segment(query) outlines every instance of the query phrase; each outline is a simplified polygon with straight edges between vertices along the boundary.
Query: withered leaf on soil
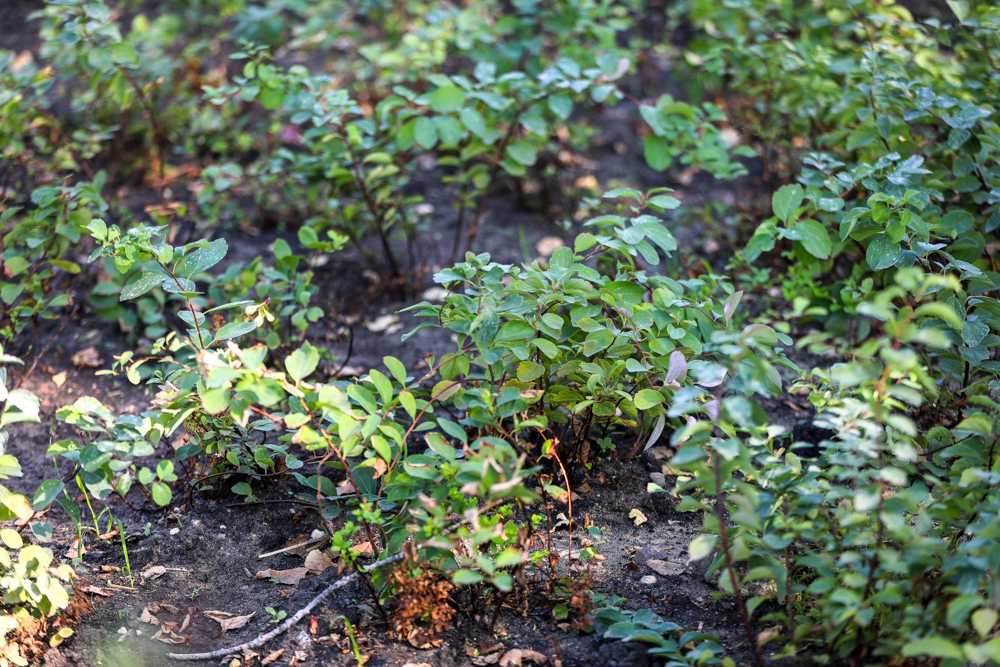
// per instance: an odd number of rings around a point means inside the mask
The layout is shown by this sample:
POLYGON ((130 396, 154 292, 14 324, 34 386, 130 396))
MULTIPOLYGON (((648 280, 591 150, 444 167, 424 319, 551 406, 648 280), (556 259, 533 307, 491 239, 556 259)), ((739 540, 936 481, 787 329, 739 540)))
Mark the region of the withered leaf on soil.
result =
POLYGON ((93 345, 76 352, 71 358, 71 362, 78 367, 98 367, 103 363, 98 351, 93 345))
POLYGON ((309 572, 320 573, 327 569, 333 565, 332 559, 325 552, 318 549, 312 549, 305 557, 304 565, 309 572))
POLYGON ((683 564, 657 559, 651 559, 646 561, 646 566, 658 574, 665 576, 678 575, 683 573, 685 568, 683 564))
POLYGON ((187 642, 187 638, 174 632, 173 630, 167 628, 161 627, 159 631, 153 636, 153 639, 164 643, 173 644, 183 644, 187 642))
POLYGON ((255 576, 257 580, 269 579, 277 583, 288 585, 296 585, 306 576, 309 571, 306 567, 297 567, 284 570, 268 569, 258 571, 255 576))
POLYGON ((285 653, 285 649, 281 648, 283 649, 278 649, 270 653, 261 661, 261 665, 269 665, 275 662, 285 653))
POLYGON ((94 585, 86 585, 78 587, 78 591, 104 597, 110 597, 114 595, 114 591, 112 589, 101 587, 94 585))
POLYGON ((167 567, 160 565, 149 565, 140 572, 140 578, 144 580, 153 580, 163 576, 167 571, 167 567))
POLYGON ((640 526, 649 521, 642 511, 637 508, 633 508, 628 514, 628 518, 632 520, 635 526, 640 526))
POLYGON ((243 627, 255 616, 255 612, 245 615, 238 615, 223 611, 215 610, 205 610, 203 615, 217 622, 220 626, 223 633, 243 627))
POLYGON ((520 667, 527 664, 543 665, 547 663, 548 659, 543 653, 529 649, 519 649, 515 648, 507 652, 500 658, 499 663, 500 667, 520 667))

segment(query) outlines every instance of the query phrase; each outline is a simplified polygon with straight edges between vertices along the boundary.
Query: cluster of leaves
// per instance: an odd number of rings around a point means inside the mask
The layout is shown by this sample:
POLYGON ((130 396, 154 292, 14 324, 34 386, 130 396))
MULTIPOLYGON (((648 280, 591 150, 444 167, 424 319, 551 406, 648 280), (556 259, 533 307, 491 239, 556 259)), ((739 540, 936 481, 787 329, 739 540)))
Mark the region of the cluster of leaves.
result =
MULTIPOLYGON (((0 662, 6 665, 29 665, 17 636, 19 632, 30 636, 34 620, 52 617, 69 605, 69 596, 66 585, 72 580, 73 572, 69 565, 56 563, 52 552, 42 545, 26 543, 18 530, 8 527, 0 529, 0 588, 3 592, 3 600, 0 606, 0 662)), ((23 476, 17 457, 5 452, 9 432, 7 426, 21 422, 39 422, 39 400, 25 389, 8 387, 7 365, 21 363, 18 358, 5 354, 0 345, 0 480, 23 476)), ((0 521, 16 520, 27 523, 41 507, 24 496, 0 484, 0 521)), ((53 639, 55 643, 71 635, 72 629, 64 628, 53 639)))

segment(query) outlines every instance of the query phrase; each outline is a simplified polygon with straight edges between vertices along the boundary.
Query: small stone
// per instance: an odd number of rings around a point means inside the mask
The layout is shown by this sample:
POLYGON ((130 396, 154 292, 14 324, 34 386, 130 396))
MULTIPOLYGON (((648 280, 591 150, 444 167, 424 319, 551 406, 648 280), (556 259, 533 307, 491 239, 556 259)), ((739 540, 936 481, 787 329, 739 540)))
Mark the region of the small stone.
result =
POLYGON ((181 528, 175 527, 168 532, 172 536, 179 534, 181 528))
POLYGON ((656 576, 650 575, 646 575, 640 578, 640 583, 644 585, 655 585, 658 581, 656 576))
POLYGON ((318 540, 316 539, 321 539, 327 535, 323 530, 318 529, 314 529, 310 535, 311 539, 318 540))

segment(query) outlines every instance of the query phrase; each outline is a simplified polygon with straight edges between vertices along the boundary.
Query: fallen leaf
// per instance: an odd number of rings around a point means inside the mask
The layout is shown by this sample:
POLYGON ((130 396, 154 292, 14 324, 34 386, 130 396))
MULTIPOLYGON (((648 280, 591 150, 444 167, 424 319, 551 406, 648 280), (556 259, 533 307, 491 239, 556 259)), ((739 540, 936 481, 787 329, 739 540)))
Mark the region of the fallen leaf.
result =
POLYGON ((161 624, 157 616, 162 612, 174 614, 179 612, 178 608, 167 603, 157 602, 153 602, 143 608, 140 618, 141 622, 152 624, 161 624))
POLYGON ((561 238, 553 236, 547 236, 542 238, 536 243, 535 248, 540 257, 548 257, 565 244, 561 238))
POLYGON ((167 567, 160 565, 149 565, 140 572, 140 577, 144 580, 154 580, 162 576, 167 572, 167 567))
POLYGON ((399 316, 394 314, 390 313, 378 317, 371 321, 364 323, 367 329, 375 333, 380 333, 391 334, 399 331, 404 327, 399 316))
POLYGON ((546 664, 548 659, 544 654, 530 649, 519 649, 515 648, 508 651, 500 658, 499 663, 500 667, 521 667, 526 661, 537 665, 546 664))
POLYGON ((640 526, 649 521, 642 511, 637 508, 633 508, 629 513, 628 516, 633 522, 636 527, 640 526))
POLYGON ((255 576, 257 580, 270 579, 277 583, 288 585, 296 585, 306 576, 309 571, 306 567, 297 567, 284 570, 269 569, 258 571, 255 576))
POLYGON ((261 661, 261 665, 268 665, 273 663, 279 659, 284 653, 285 649, 281 648, 283 649, 278 649, 270 653, 261 661))
POLYGON ((325 552, 318 549, 313 549, 306 555, 304 565, 308 570, 314 573, 320 573, 327 569, 333 565, 333 561, 325 552))
POLYGON ((651 559, 646 561, 646 565, 655 572, 663 576, 673 576, 681 574, 684 572, 684 565, 678 563, 656 559, 651 559))
POLYGON ((53 382, 57 387, 61 387, 65 384, 67 377, 67 373, 65 371, 54 374, 51 378, 53 382))
POLYGON ((352 552, 357 555, 372 555, 374 551, 371 543, 367 541, 350 547, 352 552))
POLYGON ((153 639, 164 643, 173 644, 183 644, 187 642, 187 638, 174 632, 172 630, 161 627, 159 631, 153 636, 153 639))
POLYGON ((114 592, 110 589, 101 587, 94 585, 86 585, 78 587, 78 591, 104 597, 110 597, 114 595, 114 592))
POLYGON ((255 612, 245 615, 236 615, 228 612, 215 610, 205 610, 203 615, 217 622, 220 626, 223 633, 243 627, 255 616, 255 612))
POLYGON ((757 646, 761 647, 773 640, 777 638, 781 635, 781 626, 776 626, 766 628, 759 632, 756 638, 757 646))
POLYGON ((71 358, 71 362, 78 367, 97 367, 101 366, 103 362, 97 349, 92 345, 75 353, 71 358))

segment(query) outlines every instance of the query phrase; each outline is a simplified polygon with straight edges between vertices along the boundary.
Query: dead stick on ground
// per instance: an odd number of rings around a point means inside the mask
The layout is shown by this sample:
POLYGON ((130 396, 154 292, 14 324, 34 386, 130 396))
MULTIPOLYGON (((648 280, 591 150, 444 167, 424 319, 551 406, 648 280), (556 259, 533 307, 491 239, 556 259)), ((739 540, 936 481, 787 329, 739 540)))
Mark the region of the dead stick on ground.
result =
MULTIPOLYGON (((209 652, 185 654, 169 653, 168 657, 175 660, 186 661, 192 661, 216 659, 243 652, 247 650, 256 648, 285 632, 298 623, 333 592, 353 582, 360 575, 358 570, 335 581, 326 587, 307 604, 294 615, 275 628, 247 642, 238 645, 209 652)), ((378 561, 365 568, 366 572, 400 561, 404 559, 404 553, 400 552, 394 555, 378 561)))

